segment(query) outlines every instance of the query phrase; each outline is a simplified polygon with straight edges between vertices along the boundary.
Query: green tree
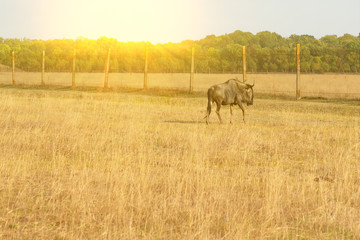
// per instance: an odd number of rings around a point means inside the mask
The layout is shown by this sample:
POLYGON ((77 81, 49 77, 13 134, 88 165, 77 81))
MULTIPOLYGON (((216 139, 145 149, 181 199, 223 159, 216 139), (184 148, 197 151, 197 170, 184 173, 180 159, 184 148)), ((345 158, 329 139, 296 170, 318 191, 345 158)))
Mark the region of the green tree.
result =
POLYGON ((110 70, 121 72, 143 72, 144 66, 145 47, 149 47, 149 72, 189 72, 191 63, 191 48, 195 46, 195 71, 200 72, 242 72, 242 46, 246 46, 247 62, 247 71, 252 72, 266 72, 270 71, 281 72, 292 72, 296 70, 296 44, 301 44, 301 72, 360 72, 360 34, 356 37, 349 34, 338 37, 334 35, 327 35, 319 39, 309 35, 292 35, 287 39, 278 34, 267 31, 257 33, 256 35, 238 30, 232 33, 218 36, 210 35, 197 41, 186 40, 179 43, 153 44, 146 42, 120 42, 113 38, 102 37, 96 40, 89 39, 81 37, 75 40, 67 39, 44 40, 18 39, 8 39, 0 38, 0 64, 11 65, 11 52, 14 51, 16 55, 16 63, 17 67, 27 71, 39 71, 41 67, 41 59, 42 51, 46 50, 46 71, 71 71, 73 50, 76 49, 77 71, 90 72, 103 72, 108 49, 111 48, 111 57, 110 70))

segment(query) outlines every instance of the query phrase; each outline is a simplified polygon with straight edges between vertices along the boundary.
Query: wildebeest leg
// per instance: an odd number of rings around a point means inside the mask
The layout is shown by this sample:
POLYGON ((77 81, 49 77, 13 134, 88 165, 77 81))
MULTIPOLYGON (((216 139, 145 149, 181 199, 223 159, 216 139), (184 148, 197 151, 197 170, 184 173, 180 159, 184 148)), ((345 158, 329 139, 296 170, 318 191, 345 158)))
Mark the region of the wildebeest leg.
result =
POLYGON ((240 108, 242 111, 243 115, 243 119, 244 123, 246 123, 245 118, 245 113, 243 105, 240 103, 238 104, 240 108))
POLYGON ((222 118, 221 120, 220 112, 219 112, 221 107, 221 103, 216 102, 217 106, 216 112, 220 121, 221 124, 222 122, 222 118))
POLYGON ((230 115, 231 113, 230 118, 230 124, 232 124, 233 110, 233 106, 234 105, 230 104, 230 115))

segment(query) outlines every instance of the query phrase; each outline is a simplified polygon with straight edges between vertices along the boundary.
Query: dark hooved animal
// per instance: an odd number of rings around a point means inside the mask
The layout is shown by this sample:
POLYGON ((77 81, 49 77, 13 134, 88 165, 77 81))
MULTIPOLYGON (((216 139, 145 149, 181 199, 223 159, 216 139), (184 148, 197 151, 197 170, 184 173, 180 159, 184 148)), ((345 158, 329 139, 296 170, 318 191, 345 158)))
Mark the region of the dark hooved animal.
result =
POLYGON ((242 111, 243 115, 243 120, 245 124, 245 113, 243 103, 246 103, 249 107, 249 105, 253 105, 253 96, 254 98, 253 88, 255 84, 251 85, 247 83, 242 82, 236 79, 231 79, 221 84, 218 84, 213 86, 208 89, 208 100, 207 113, 205 117, 207 125, 209 122, 209 116, 211 112, 211 108, 213 103, 215 102, 217 106, 216 112, 221 124, 222 123, 222 119, 220 115, 220 111, 221 105, 230 105, 230 111, 231 115, 230 119, 230 123, 232 123, 233 105, 238 105, 242 111))

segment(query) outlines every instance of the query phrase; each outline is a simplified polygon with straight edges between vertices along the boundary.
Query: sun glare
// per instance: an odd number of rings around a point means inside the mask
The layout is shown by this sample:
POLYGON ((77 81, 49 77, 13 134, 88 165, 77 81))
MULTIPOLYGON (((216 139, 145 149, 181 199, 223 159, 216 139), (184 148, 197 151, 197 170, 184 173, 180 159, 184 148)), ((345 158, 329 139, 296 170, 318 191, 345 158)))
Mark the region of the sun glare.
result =
POLYGON ((116 38, 120 41, 148 41, 153 43, 178 42, 190 38, 196 30, 195 15, 200 16, 190 9, 191 4, 190 0, 178 1, 157 0, 153 1, 118 1, 114 0, 92 1, 80 1, 73 3, 67 0, 55 7, 50 7, 50 3, 46 3, 48 8, 47 12, 42 20, 47 22, 47 30, 46 34, 53 32, 54 38, 76 38, 80 36, 96 39, 102 36, 112 37, 116 38), (63 31, 61 37, 55 34, 59 34, 59 30, 63 31), (68 6, 72 6, 71 10, 68 6))

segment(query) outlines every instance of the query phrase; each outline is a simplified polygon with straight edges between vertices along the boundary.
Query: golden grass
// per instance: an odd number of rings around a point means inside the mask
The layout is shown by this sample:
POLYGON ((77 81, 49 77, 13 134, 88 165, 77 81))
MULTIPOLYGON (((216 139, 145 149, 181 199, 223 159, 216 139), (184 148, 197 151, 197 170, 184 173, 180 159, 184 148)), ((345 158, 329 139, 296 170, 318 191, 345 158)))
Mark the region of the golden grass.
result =
POLYGON ((0 88, 0 239, 278 239, 360 239, 360 106, 358 101, 320 101, 255 98, 254 106, 246 108, 247 124, 242 123, 240 110, 235 110, 235 124, 229 125, 229 107, 224 107, 221 112, 226 124, 220 125, 214 113, 210 117, 211 124, 207 126, 202 119, 205 115, 207 101, 205 97, 195 97, 185 94, 175 97, 170 93, 135 93, 48 90, 0 88))
MULTIPOLYGON (((343 98, 352 99, 360 99, 360 74, 301 74, 300 83, 301 97, 343 98)), ((295 97, 296 79, 295 73, 289 74, 282 74, 271 73, 267 74, 248 74, 248 82, 256 81, 256 92, 262 93, 295 97)), ((186 73, 148 73, 148 88, 159 88, 185 90, 189 90, 189 84, 190 74, 186 73)), ((144 73, 109 73, 109 85, 113 88, 135 88, 142 89, 143 85, 144 73)), ((237 77, 242 80, 242 74, 195 74, 194 87, 194 91, 206 91, 211 85, 221 83, 231 78, 237 77)), ((76 73, 76 85, 83 87, 104 87, 104 73, 76 73)), ((45 74, 45 85, 71 86, 72 82, 72 73, 61 73, 51 72, 45 74)), ((17 72, 15 78, 17 84, 36 85, 40 85, 41 81, 41 72, 17 72)), ((0 84, 12 84, 11 72, 0 72, 0 84)))

